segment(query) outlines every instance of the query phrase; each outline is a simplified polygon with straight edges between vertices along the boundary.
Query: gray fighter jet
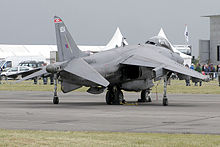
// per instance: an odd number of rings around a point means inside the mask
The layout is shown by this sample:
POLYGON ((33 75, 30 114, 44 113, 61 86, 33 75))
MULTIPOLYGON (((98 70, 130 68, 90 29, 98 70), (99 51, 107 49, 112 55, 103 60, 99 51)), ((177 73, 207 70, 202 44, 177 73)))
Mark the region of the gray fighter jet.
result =
POLYGON ((58 62, 47 66, 36 72, 18 81, 22 81, 47 73, 54 74, 55 83, 53 103, 58 105, 59 101, 57 94, 57 80, 61 81, 61 90, 65 93, 75 90, 83 86, 90 87, 87 91, 88 93, 99 94, 103 92, 107 87, 106 99, 106 103, 110 105, 113 104, 121 104, 125 102, 122 91, 130 91, 141 92, 141 99, 138 101, 145 102, 151 102, 151 98, 149 97, 150 89, 154 86, 153 81, 164 79, 163 105, 168 106, 167 91, 167 81, 172 73, 176 73, 180 79, 184 79, 188 76, 192 77, 193 81, 207 80, 207 77, 195 71, 183 66, 183 59, 176 53, 174 53, 169 43, 163 38, 157 36, 152 38, 143 45, 124 46, 90 55, 83 53, 77 46, 64 23, 60 17, 55 16, 54 19, 58 51, 58 62))

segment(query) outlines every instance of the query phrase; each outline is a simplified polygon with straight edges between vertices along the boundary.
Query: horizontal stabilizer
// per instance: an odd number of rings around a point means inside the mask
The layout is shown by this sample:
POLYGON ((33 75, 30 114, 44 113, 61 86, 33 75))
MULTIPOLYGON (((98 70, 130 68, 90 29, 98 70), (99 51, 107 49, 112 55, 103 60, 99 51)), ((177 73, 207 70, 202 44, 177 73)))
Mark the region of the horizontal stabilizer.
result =
POLYGON ((99 73, 92 67, 86 62, 82 59, 80 58, 75 59, 71 60, 68 64, 64 69, 66 71, 82 78, 90 81, 102 86, 107 87, 109 84, 109 82, 99 73))
POLYGON ((47 73, 46 68, 47 67, 43 67, 42 69, 38 71, 23 78, 14 82, 14 83, 18 83, 26 80, 31 79, 35 77, 37 77, 47 73))

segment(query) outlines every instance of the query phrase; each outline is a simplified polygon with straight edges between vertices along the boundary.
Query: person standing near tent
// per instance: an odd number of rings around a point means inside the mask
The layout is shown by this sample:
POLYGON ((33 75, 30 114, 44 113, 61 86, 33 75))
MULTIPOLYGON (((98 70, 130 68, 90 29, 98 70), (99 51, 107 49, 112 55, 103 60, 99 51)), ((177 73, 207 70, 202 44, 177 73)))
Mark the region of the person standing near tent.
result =
POLYGON ((209 69, 207 64, 205 64, 204 67, 204 71, 205 75, 208 75, 209 73, 209 69))
POLYGON ((190 69, 194 70, 194 64, 192 63, 190 67, 190 69))
POLYGON ((213 64, 210 64, 209 67, 209 74, 212 81, 214 78, 214 76, 215 68, 213 64))
POLYGON ((121 46, 124 47, 126 45, 125 40, 127 39, 124 37, 122 37, 122 41, 121 46))
MULTIPOLYGON (((190 83, 190 76, 187 76, 185 80, 186 84, 186 86, 191 86, 190 83)), ((186 64, 185 67, 189 68, 189 66, 190 65, 186 64)))
POLYGON ((0 85, 1 83, 1 79, 2 81, 1 76, 2 69, 0 69, 0 85))
MULTIPOLYGON (((202 70, 200 64, 198 63, 195 69, 195 71, 200 72, 198 73, 202 73, 202 70)), ((200 83, 200 86, 202 86, 202 81, 198 82, 200 83)), ((197 86, 197 82, 195 82, 195 86, 197 86)))
POLYGON ((220 85, 220 63, 218 66, 218 77, 219 87, 220 85))

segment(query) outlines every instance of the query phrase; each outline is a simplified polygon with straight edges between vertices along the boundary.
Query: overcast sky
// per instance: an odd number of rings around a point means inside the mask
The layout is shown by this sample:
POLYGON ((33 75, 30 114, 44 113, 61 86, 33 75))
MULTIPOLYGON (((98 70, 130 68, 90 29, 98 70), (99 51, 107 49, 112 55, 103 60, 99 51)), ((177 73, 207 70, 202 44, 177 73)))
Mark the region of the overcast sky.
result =
POLYGON ((220 0, 0 0, 0 18, 1 22, 0 31, 0 44, 56 44, 55 37, 55 33, 53 21, 53 16, 56 15, 61 16, 78 45, 104 45, 108 43, 116 29, 117 25, 121 29, 122 33, 126 37, 129 44, 133 44, 144 43, 149 38, 157 34, 162 26, 169 40, 174 44, 184 44, 185 40, 184 36, 185 24, 187 24, 190 38, 190 42, 193 46, 193 54, 197 54, 199 39, 209 39, 209 19, 201 17, 200 16, 216 14, 220 14, 220 0))

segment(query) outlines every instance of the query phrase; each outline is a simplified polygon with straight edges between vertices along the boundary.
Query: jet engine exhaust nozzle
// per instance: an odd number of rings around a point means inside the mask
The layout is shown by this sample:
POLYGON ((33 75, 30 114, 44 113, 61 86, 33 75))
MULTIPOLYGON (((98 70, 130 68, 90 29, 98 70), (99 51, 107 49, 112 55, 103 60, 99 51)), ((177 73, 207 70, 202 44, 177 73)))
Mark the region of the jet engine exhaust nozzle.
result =
POLYGON ((49 73, 57 73, 60 69, 60 67, 53 64, 51 64, 46 67, 46 71, 49 73))

